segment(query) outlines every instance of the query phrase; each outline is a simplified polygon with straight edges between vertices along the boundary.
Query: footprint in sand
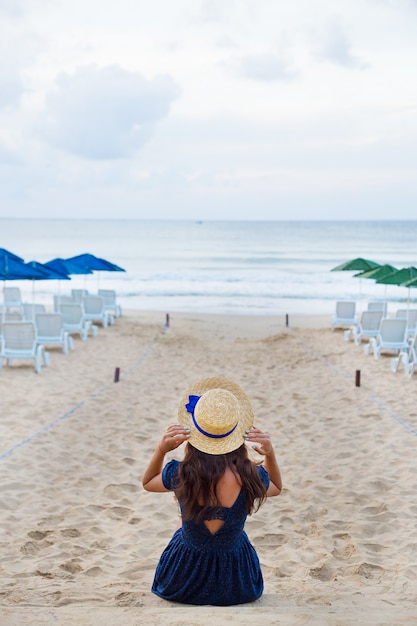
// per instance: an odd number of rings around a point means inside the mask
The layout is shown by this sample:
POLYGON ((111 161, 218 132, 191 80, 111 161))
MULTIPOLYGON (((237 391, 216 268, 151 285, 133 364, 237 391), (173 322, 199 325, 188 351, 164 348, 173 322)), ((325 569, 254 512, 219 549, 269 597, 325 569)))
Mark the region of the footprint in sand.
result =
POLYGON ((327 564, 323 564, 321 567, 315 568, 310 569, 310 576, 311 576, 322 581, 331 581, 334 577, 334 569, 327 564))
POLYGON ((357 572, 359 575, 367 579, 377 579, 381 578, 385 570, 380 566, 364 562, 358 567, 357 572))
POLYGON ((69 529, 65 529, 61 530, 61 534, 63 537, 70 538, 76 538, 81 536, 81 532, 74 528, 67 528, 69 529))
POLYGON ((71 574, 75 574, 79 573, 83 571, 83 569, 79 563, 78 560, 73 560, 67 562, 60 565, 60 568, 67 572, 71 574))
POLYGON ((36 541, 40 541, 44 539, 48 534, 52 532, 53 531, 31 531, 27 533, 30 538, 36 540, 36 541))
POLYGON ((135 493, 139 491, 139 486, 132 484, 127 483, 123 484, 111 484, 107 486, 104 490, 104 494, 108 497, 112 499, 118 499, 125 498, 126 494, 135 493))
POLYGON ((107 511, 107 515, 113 519, 123 519, 129 516, 133 513, 133 510, 125 507, 113 507, 107 511))

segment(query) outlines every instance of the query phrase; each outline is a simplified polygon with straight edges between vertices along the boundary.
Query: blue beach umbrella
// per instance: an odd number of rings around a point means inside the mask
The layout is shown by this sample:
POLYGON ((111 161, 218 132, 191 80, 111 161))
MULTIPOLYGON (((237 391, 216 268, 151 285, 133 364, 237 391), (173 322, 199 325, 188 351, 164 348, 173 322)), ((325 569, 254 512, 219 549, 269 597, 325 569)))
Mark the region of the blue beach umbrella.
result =
POLYGON ((83 268, 78 264, 72 262, 61 258, 56 258, 45 263, 44 266, 62 274, 67 275, 81 275, 94 273, 90 270, 87 270, 83 268))
POLYGON ((12 259, 23 263, 24 261, 24 259, 18 256, 3 248, 0 248, 0 258, 4 257, 5 256, 12 259))
POLYGON ((19 261, 14 254, 11 258, 7 253, 0 257, 0 277, 3 282, 13 280, 32 280, 42 278, 43 274, 37 269, 23 262, 19 261))
POLYGON ((3 277, 3 280, 20 280, 41 278, 43 275, 41 271, 29 265, 5 254, 4 256, 0 256, 0 273, 3 277))
POLYGON ((31 261, 26 264, 34 269, 39 271, 42 275, 34 280, 50 280, 54 279, 59 280, 71 280, 67 273, 62 272, 47 266, 47 265, 40 263, 36 261, 31 261))
POLYGON ((35 296, 35 281, 40 280, 70 280, 70 277, 66 274, 57 271, 43 264, 36 261, 29 261, 26 265, 39 272, 40 272, 40 276, 32 278, 32 301, 34 304, 35 296))
POLYGON ((125 270, 111 262, 101 258, 95 256, 89 253, 85 253, 68 259, 67 260, 91 271, 118 271, 125 272, 125 270))
MULTIPOLYGON (((72 263, 75 263, 89 271, 85 273, 90 273, 93 271, 102 272, 100 271, 121 272, 125 272, 125 270, 119 266, 105 259, 97 257, 89 253, 85 253, 68 259, 66 259, 72 263)), ((97 274, 97 281, 99 286, 99 274, 97 274)))

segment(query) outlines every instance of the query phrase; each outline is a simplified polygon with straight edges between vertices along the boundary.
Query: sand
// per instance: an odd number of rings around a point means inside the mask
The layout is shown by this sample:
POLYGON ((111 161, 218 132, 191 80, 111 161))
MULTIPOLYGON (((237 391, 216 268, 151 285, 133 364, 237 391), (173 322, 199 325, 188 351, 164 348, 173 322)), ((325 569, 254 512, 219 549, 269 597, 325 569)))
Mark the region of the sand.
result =
MULTIPOLYGON (((288 328, 284 318, 172 314, 166 329, 164 313, 130 312, 85 342, 75 338, 75 350, 66 356, 58 349, 51 350, 51 365, 36 375, 29 361, 0 369, 1 398, 0 439, 0 624, 10 626, 33 624, 121 625, 146 624, 176 625, 239 624, 397 625, 417 623, 417 472, 416 455, 417 431, 416 376, 408 378, 400 371, 392 374, 388 354, 377 360, 343 338, 343 331, 330 332, 330 317, 290 316, 288 328), (272 435, 285 483, 281 496, 269 499, 247 523, 247 531, 260 557, 266 592, 256 603, 234 607, 191 607, 163 601, 149 592, 155 566, 176 525, 177 510, 172 494, 148 494, 140 487, 144 467, 166 424, 176 421, 177 404, 184 390, 198 378, 214 375, 230 376, 244 388, 253 403, 257 424, 272 435), (361 371, 361 387, 355 385, 356 369, 361 371), (114 382, 115 367, 120 368, 120 381, 114 382)), ((181 456, 181 449, 167 457, 181 456)))

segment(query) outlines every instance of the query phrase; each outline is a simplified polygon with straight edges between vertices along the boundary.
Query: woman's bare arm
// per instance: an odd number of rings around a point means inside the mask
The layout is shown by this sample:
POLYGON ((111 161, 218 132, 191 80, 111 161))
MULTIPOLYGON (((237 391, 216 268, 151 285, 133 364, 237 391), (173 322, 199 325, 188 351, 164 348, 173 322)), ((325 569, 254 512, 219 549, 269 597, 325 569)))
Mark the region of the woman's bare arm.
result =
POLYGON ((176 448, 189 438, 189 430, 180 425, 175 424, 168 427, 157 446, 149 462, 142 479, 142 485, 146 491, 155 492, 163 492, 168 491, 163 484, 162 477, 162 471, 164 458, 166 453, 176 448))
POLYGON ((245 434, 245 439, 249 444, 258 444, 252 446, 260 455, 264 456, 264 467, 268 472, 270 479, 270 484, 267 492, 267 496, 275 496, 280 494, 282 490, 282 480, 280 470, 270 438, 268 434, 254 426, 245 434))

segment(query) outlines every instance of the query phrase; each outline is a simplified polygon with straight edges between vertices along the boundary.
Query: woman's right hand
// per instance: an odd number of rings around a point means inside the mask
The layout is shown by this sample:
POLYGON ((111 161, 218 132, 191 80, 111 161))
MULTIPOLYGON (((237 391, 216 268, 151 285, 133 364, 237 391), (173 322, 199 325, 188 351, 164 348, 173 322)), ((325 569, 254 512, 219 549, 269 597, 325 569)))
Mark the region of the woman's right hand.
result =
POLYGON ((168 426, 159 443, 158 446, 162 453, 166 453, 177 448, 185 441, 190 437, 190 431, 188 427, 185 427, 179 424, 173 424, 168 426))

